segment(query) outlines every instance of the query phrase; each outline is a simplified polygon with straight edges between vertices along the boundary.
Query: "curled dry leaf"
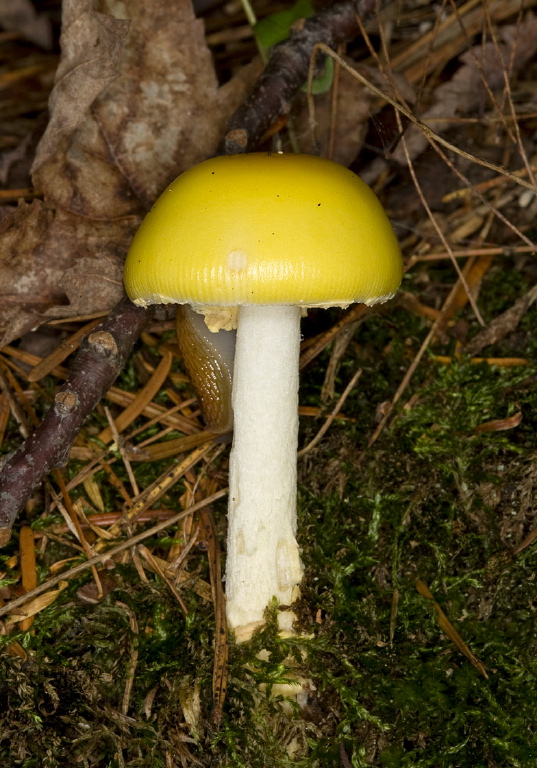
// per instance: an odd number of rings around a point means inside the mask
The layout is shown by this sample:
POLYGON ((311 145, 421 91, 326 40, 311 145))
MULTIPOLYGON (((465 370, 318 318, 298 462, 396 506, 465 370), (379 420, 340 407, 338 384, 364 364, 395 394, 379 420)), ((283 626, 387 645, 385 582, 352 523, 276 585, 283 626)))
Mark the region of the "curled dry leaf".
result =
MULTIPOLYGON (((11 180, 11 176, 15 176, 14 184, 16 184, 18 180, 13 170, 22 164, 27 158, 31 147, 32 139, 32 134, 27 134, 20 142, 17 146, 0 154, 0 185, 7 187, 11 180)), ((24 182, 26 182, 26 176, 24 176, 24 182)), ((23 183, 19 185, 22 187, 23 183)))
POLYGON ((528 310, 537 300, 537 284, 522 296, 518 298, 516 302, 504 312, 494 318, 487 326, 483 328, 462 348, 461 352, 466 355, 473 356, 477 355, 486 347, 494 344, 501 340, 514 331, 518 326, 523 317, 528 310))
MULTIPOLYGON (((338 75, 337 94, 337 102, 334 115, 332 90, 315 97, 316 148, 313 140, 306 97, 302 96, 296 123, 297 138, 302 152, 311 153, 320 152, 321 156, 328 156, 332 120, 335 121, 334 149, 333 160, 348 166, 356 159, 361 149, 367 133, 369 119, 382 105, 372 92, 342 67, 338 75)), ((357 64, 351 59, 345 59, 346 63, 379 88, 386 88, 386 83, 381 73, 375 68, 357 64)), ((413 89, 401 75, 393 72, 392 77, 399 91, 408 102, 413 102, 415 97, 413 89)))
MULTIPOLYGON (((496 46, 494 42, 477 45, 465 52, 459 59, 462 65, 456 72, 450 81, 442 84, 435 89, 432 106, 420 117, 423 122, 431 121, 431 129, 440 134, 449 127, 454 117, 467 114, 487 103, 491 106, 485 83, 492 92, 504 87, 506 71, 511 80, 533 57, 537 51, 537 18, 532 15, 526 18, 523 23, 504 27, 500 29, 503 42, 496 46)), ((422 131, 415 126, 409 126, 405 134, 406 144, 410 159, 414 159, 430 145, 422 131)), ((403 165, 407 165, 407 158, 401 143, 392 154, 393 159, 403 165)))
POLYGON ((334 151, 333 156, 334 160, 348 166, 352 163, 359 153, 366 135, 371 106, 373 99, 371 92, 355 79, 345 70, 340 70, 337 91, 337 98, 334 117, 332 90, 315 97, 315 131, 316 145, 312 134, 307 103, 305 95, 300 97, 301 106, 296 119, 296 129, 300 150, 307 153, 320 152, 321 156, 328 156, 332 120, 335 121, 334 151))
POLYGON ((517 412, 510 417, 488 421, 477 426, 473 430, 476 434, 502 431, 506 431, 517 427, 522 421, 522 412, 517 412))
POLYGON ((21 621, 34 615, 45 609, 53 603, 59 595, 68 585, 68 581, 61 581, 56 589, 45 592, 22 606, 9 615, 8 619, 9 623, 21 621))
POLYGON ((190 682, 181 686, 179 690, 179 696, 185 721, 189 727, 191 733, 196 737, 200 725, 201 717, 201 688, 200 683, 197 679, 192 685, 190 682))
POLYGON ((0 25, 6 30, 18 32, 21 36, 35 43, 45 49, 50 49, 52 42, 52 33, 50 20, 45 14, 38 14, 31 0, 0 0, 0 25))
POLYGON ((12 340, 52 316, 63 317, 109 310, 122 295, 122 263, 131 239, 146 210, 175 176, 213 153, 227 121, 256 73, 253 67, 219 89, 204 35, 203 23, 195 18, 190 0, 153 0, 143 3, 120 4, 112 0, 64 0, 62 24, 62 55, 50 101, 50 122, 37 150, 33 168, 34 185, 44 196, 44 202, 36 201, 30 206, 23 204, 3 220, 0 235, 0 267, 3 277, 0 293, 0 346, 12 340))

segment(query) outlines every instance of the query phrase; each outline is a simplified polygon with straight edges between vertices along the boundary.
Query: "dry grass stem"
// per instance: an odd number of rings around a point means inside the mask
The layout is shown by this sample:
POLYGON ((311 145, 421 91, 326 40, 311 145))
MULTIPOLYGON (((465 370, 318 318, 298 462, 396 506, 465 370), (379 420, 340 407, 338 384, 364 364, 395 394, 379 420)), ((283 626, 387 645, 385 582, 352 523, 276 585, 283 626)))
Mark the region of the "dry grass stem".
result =
POLYGON ((315 109, 311 90, 315 69, 316 57, 320 51, 339 62, 342 67, 371 91, 394 107, 398 113, 402 114, 411 122, 418 126, 431 141, 436 143, 472 162, 494 171, 517 184, 537 193, 537 187, 532 183, 504 168, 472 154, 456 146, 437 134, 405 107, 390 96, 385 92, 378 88, 349 65, 331 49, 323 43, 318 43, 315 47, 311 61, 308 79, 308 90, 312 132, 315 132, 315 109))
POLYGON ((303 448, 298 453, 298 458, 301 458, 311 451, 322 439, 328 430, 341 409, 345 401, 356 384, 362 373, 362 369, 359 369, 353 376, 332 410, 326 419, 325 422, 313 439, 303 448))

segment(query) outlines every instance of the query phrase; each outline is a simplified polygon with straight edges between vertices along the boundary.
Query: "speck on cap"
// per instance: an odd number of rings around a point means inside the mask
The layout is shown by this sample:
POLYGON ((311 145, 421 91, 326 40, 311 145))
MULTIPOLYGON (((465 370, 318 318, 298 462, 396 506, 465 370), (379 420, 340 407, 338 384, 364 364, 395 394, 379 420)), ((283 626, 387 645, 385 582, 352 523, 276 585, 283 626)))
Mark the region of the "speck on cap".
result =
POLYGON ((377 303, 389 299, 399 287, 402 274, 401 253, 391 225, 375 194, 359 177, 343 166, 328 160, 308 155, 268 153, 224 156, 206 161, 185 172, 168 187, 145 218, 132 243, 125 265, 125 284, 128 295, 136 304, 169 303, 189 303, 195 305, 233 306, 247 304, 296 304, 306 306, 345 306, 353 302, 377 303))

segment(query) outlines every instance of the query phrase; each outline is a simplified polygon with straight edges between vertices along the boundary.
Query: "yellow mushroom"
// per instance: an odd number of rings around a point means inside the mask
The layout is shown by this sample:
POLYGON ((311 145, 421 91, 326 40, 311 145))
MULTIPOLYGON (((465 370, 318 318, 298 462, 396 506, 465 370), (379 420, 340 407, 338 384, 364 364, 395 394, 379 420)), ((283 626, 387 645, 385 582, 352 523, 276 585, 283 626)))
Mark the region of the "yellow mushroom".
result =
MULTIPOLYGON (((398 289, 402 274, 401 254, 394 232, 378 199, 362 180, 342 165, 314 156, 271 153, 220 157, 208 160, 184 173, 163 193, 142 224, 130 248, 125 267, 125 287, 135 304, 172 303, 188 304, 203 315, 210 331, 237 328, 232 394, 234 433, 230 464, 229 524, 226 582, 228 624, 239 640, 245 640, 262 624, 264 611, 274 596, 281 606, 290 606, 296 598, 303 573, 296 538, 296 460, 298 425, 298 364, 301 314, 309 307, 344 307, 354 302, 372 304, 389 300, 398 289)), ((281 627, 289 629, 293 613, 281 613, 281 627)))

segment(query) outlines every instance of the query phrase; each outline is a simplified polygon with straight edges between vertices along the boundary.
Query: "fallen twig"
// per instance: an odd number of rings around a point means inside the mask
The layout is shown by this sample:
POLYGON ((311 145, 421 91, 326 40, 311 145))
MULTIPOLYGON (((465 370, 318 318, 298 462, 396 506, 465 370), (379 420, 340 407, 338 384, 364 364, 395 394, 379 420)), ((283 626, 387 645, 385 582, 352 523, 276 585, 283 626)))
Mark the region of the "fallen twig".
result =
POLYGON ((4 546, 10 539, 12 526, 17 516, 34 489, 51 469, 64 466, 68 461, 70 449, 84 421, 119 374, 134 344, 150 315, 148 311, 135 306, 125 297, 91 334, 83 342, 66 382, 56 395, 53 405, 39 426, 14 453, 5 457, 0 472, 0 546, 4 546))
POLYGON ((349 0, 338 3, 303 22, 299 27, 292 29, 289 39, 275 46, 268 63, 250 95, 232 118, 220 149, 222 154, 235 154, 248 152, 255 149, 270 125, 280 116, 288 113, 294 96, 307 79, 311 56, 316 44, 323 43, 332 48, 359 35, 358 14, 364 23, 387 4, 387 0, 349 0))

